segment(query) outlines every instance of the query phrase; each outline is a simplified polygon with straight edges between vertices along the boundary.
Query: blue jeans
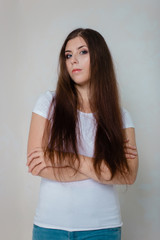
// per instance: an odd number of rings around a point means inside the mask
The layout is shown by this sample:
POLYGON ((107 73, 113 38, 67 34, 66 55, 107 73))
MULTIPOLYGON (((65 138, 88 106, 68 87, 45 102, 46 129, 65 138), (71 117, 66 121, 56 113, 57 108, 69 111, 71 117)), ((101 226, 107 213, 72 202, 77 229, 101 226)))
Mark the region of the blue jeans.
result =
POLYGON ((39 227, 35 225, 33 227, 33 236, 32 240, 87 240, 85 239, 92 240, 121 240, 121 227, 112 228, 95 230, 79 231, 68 231, 55 229, 51 229, 39 227))

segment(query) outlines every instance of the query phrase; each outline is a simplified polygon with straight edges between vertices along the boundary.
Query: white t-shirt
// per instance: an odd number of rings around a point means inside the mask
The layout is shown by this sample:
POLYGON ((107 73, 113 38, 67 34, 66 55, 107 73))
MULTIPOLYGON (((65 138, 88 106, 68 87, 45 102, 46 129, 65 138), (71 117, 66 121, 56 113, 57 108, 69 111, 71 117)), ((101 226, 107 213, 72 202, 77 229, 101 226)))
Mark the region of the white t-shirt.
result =
MULTIPOLYGON (((34 224, 35 224, 41 227, 66 230, 71 231, 90 230, 108 228, 122 226, 119 202, 116 190, 114 185, 110 185, 102 184, 90 179, 72 182, 59 182, 42 178, 40 188, 39 199, 34 220, 34 224)), ((80 137, 80 141, 78 144, 78 153, 89 157, 93 157, 94 149, 94 141, 96 130, 96 123, 92 113, 85 113, 78 111, 79 117, 80 137)), ((51 90, 41 94, 38 99, 34 107, 33 112, 47 118, 48 112, 54 94, 51 90)), ((123 128, 135 127, 127 110, 122 109, 123 123, 123 128)))

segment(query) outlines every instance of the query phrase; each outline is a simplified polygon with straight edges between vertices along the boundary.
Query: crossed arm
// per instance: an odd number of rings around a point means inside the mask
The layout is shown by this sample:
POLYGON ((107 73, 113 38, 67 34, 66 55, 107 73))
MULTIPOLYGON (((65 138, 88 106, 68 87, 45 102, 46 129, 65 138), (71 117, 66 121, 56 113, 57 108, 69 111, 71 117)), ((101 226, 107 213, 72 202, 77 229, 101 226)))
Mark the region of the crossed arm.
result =
POLYGON ((31 122, 29 134, 27 150, 27 164, 29 171, 32 175, 39 176, 53 180, 58 181, 68 182, 84 180, 88 179, 92 179, 98 182, 105 184, 130 184, 134 183, 137 174, 138 164, 138 158, 136 149, 135 136, 134 129, 132 128, 125 129, 126 139, 128 139, 125 146, 125 150, 128 163, 131 170, 130 174, 126 175, 126 180, 121 176, 118 172, 111 181, 111 174, 109 170, 104 163, 101 164, 101 177, 99 180, 96 174, 93 167, 93 158, 85 156, 79 155, 80 159, 80 166, 79 171, 75 174, 76 165, 74 166, 68 166, 67 160, 63 167, 61 167, 61 179, 58 178, 59 168, 58 166, 53 168, 49 160, 45 158, 41 146, 43 133, 45 124, 48 120, 35 113, 32 113, 32 117, 31 122))

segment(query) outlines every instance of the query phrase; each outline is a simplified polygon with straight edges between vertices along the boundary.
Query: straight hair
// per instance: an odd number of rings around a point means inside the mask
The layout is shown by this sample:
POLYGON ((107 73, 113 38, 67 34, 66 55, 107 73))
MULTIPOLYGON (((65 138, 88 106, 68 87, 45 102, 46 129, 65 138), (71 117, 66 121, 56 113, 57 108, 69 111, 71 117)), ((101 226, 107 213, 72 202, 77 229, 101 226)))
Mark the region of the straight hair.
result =
POLYGON ((79 28, 71 32, 67 37, 61 49, 59 57, 59 72, 57 86, 54 98, 53 97, 48 115, 51 120, 46 123, 43 139, 44 154, 50 158, 54 168, 57 162, 59 166, 63 166, 64 160, 68 158, 69 166, 74 166, 75 161, 78 160, 79 165, 75 173, 76 174, 80 165, 80 161, 78 153, 77 140, 80 136, 79 125, 77 110, 81 104, 79 97, 79 95, 74 82, 71 78, 67 70, 66 64, 65 51, 66 46, 69 40, 79 37, 83 38, 88 47, 90 56, 90 82, 89 80, 90 93, 89 104, 97 123, 96 134, 94 145, 93 165, 98 178, 101 179, 101 171, 100 166, 103 161, 110 171, 112 179, 118 171, 125 179, 125 171, 129 172, 129 167, 125 156, 124 147, 125 138, 123 128, 122 115, 116 78, 114 67, 110 51, 102 35, 96 31, 88 28, 87 29, 79 28))

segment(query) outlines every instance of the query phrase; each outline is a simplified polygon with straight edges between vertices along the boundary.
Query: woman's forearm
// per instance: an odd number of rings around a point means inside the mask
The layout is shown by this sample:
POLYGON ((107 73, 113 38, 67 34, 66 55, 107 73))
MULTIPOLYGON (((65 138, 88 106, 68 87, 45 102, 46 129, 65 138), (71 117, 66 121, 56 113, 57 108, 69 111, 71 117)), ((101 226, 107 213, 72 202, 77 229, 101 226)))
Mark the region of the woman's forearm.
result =
MULTIPOLYGON (((79 155, 80 161, 80 163, 79 172, 100 183, 106 184, 106 180, 109 180, 111 178, 111 174, 110 171, 104 163, 102 161, 101 168, 101 174, 99 178, 98 177, 95 171, 93 164, 93 160, 94 160, 93 158, 81 155, 79 155)), ((75 169, 77 169, 76 167, 75 165, 75 169)))
POLYGON ((80 167, 78 159, 75 162, 75 166, 68 166, 69 162, 66 158, 65 161, 64 161, 66 165, 66 167, 48 168, 46 168, 42 171, 41 172, 40 176, 43 177, 53 180, 57 181, 61 181, 68 182, 84 180, 88 179, 92 179, 97 182, 104 184, 110 184, 108 185, 117 184, 131 184, 135 181, 136 177, 137 167, 136 166, 137 157, 134 158, 136 159, 128 159, 129 169, 130 167, 131 171, 130 173, 125 173, 123 177, 118 171, 115 175, 111 180, 111 173, 110 171, 104 162, 101 163, 101 174, 99 178, 98 177, 95 172, 93 164, 93 158, 81 155, 79 155, 80 165, 80 167), (60 179, 59 175, 59 170, 57 169, 60 169, 62 174, 60 179), (75 170, 78 170, 76 174, 75 175, 75 170), (78 168, 79 165, 79 170, 78 168))
MULTIPOLYGON (((72 174, 72 172, 77 171, 77 177, 81 179, 82 178, 89 178, 101 183, 106 183, 106 178, 108 181, 111 177, 111 175, 110 171, 102 161, 101 168, 101 174, 99 178, 98 177, 93 166, 94 158, 88 157, 83 155, 79 155, 79 160, 76 158, 74 154, 73 155, 74 159, 75 157, 74 165, 71 165, 70 160, 66 155, 65 160, 64 158, 63 163, 59 164, 57 160, 56 162, 55 160, 54 167, 62 169, 65 167, 69 167, 68 171, 62 170, 63 172, 66 176, 67 177, 68 172, 72 174), (105 174, 105 179, 104 177, 105 174)), ((69 175, 67 179, 69 179, 70 176, 69 175)), ((56 156, 55 154, 55 158, 56 160, 56 156)), ((58 173, 58 170, 57 171, 58 173)))
MULTIPOLYGON (((138 168, 138 156, 135 157, 130 159, 127 159, 130 171, 131 172, 127 172, 122 176, 123 175, 119 172, 117 172, 111 180, 111 173, 107 166, 102 161, 101 168, 101 173, 100 178, 98 178, 95 172, 93 165, 93 158, 88 157, 80 155, 80 165, 79 172, 92 179, 100 183, 107 184, 133 184, 136 179, 137 172, 138 168)), ((76 165, 75 167, 74 165, 75 169, 77 169, 76 165)))
MULTIPOLYGON (((102 161, 100 169, 100 176, 98 177, 94 169, 94 158, 89 157, 81 155, 79 157, 80 162, 76 159, 73 166, 70 162, 67 155, 61 166, 57 160, 55 162, 53 167, 49 158, 45 158, 43 153, 43 149, 39 148, 33 149, 31 153, 28 154, 27 161, 28 168, 32 175, 39 176, 53 180, 57 181, 57 180, 66 182, 77 181, 88 179, 92 179, 100 183, 107 184, 131 184, 135 181, 137 173, 138 165, 138 155, 134 153, 135 149, 135 141, 130 140, 130 144, 127 147, 126 156, 128 163, 130 171, 129 173, 125 173, 125 179, 121 174, 117 172, 111 180, 111 173, 106 164, 102 161), (74 171, 77 170, 77 173, 74 171)), ((126 131, 128 131, 133 134, 133 128, 126 131)))
MULTIPOLYGON (((138 154, 136 149, 135 132, 134 128, 126 128, 128 129, 124 129, 125 136, 128 140, 125 149, 126 158, 128 163, 129 168, 130 172, 124 172, 123 177, 121 173, 117 171, 117 172, 113 178, 111 180, 111 173, 103 160, 102 162, 100 170, 101 170, 101 173, 100 180, 97 176, 94 169, 93 162, 94 159, 92 158, 80 155, 80 166, 79 171, 90 178, 101 183, 108 184, 132 184, 135 182, 137 174, 138 168, 138 154)), ((76 166, 77 162, 74 166, 76 170, 78 165, 76 166)))
POLYGON ((79 155, 80 161, 80 165, 79 170, 78 167, 78 159, 75 164, 74 168, 69 166, 63 167, 46 167, 43 169, 41 171, 38 175, 44 178, 45 178, 56 181, 63 182, 71 182, 84 180, 88 179, 92 179, 100 183, 105 184, 132 184, 135 180, 136 176, 134 173, 138 170, 134 169, 135 167, 134 160, 132 159, 128 160, 129 162, 130 169, 133 171, 129 174, 125 174, 125 178, 119 173, 117 173, 111 180, 111 175, 110 171, 102 161, 101 168, 101 173, 100 178, 98 178, 95 172, 93 165, 93 158, 87 157, 88 156, 79 155), (76 174, 75 169, 78 169, 77 173, 76 174))
MULTIPOLYGON (((106 184, 106 179, 104 179, 101 175, 101 178, 99 179, 96 174, 93 165, 93 158, 88 157, 80 155, 79 154, 80 160, 80 166, 78 170, 78 161, 75 164, 75 166, 66 166, 65 168, 65 164, 63 167, 53 167, 49 166, 42 169, 38 175, 38 176, 52 180, 63 182, 68 182, 79 181, 88 179, 92 179, 100 183, 106 184), (74 171, 79 170, 77 172, 77 173, 74 171)), ((109 180, 110 178, 110 173, 108 169, 108 177, 105 171, 106 178, 107 176, 109 180)))
POLYGON ((73 168, 69 167, 60 168, 46 167, 40 172, 39 176, 52 180, 58 181, 61 182, 68 182, 79 181, 89 179, 89 177, 79 172, 75 173, 75 170, 73 168))

